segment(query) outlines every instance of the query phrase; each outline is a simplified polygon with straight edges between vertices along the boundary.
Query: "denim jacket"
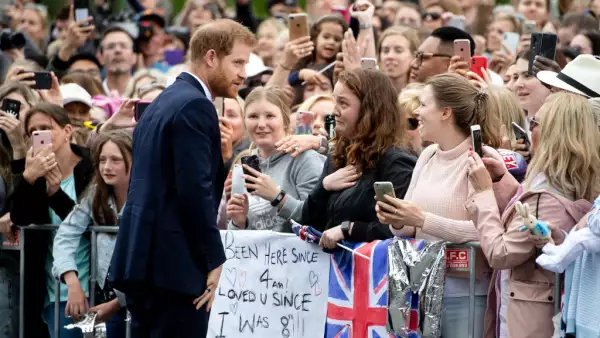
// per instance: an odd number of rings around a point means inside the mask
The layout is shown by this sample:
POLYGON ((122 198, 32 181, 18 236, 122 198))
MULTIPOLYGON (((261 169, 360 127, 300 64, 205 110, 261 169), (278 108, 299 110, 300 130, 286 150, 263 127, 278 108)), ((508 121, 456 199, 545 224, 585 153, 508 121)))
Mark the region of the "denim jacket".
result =
MULTIPOLYGON (((98 225, 96 221, 93 219, 92 204, 95 188, 92 187, 80 203, 75 206, 71 212, 60 225, 54 240, 53 254, 54 258, 53 273, 56 276, 61 278, 68 271, 78 271, 75 262, 75 254, 81 237, 88 229, 91 225, 98 225)), ((115 234, 102 233, 98 233, 96 243, 97 251, 96 274, 98 283, 103 290, 117 238, 115 234)), ((109 200, 109 206, 116 213, 116 205, 113 195, 109 200)))

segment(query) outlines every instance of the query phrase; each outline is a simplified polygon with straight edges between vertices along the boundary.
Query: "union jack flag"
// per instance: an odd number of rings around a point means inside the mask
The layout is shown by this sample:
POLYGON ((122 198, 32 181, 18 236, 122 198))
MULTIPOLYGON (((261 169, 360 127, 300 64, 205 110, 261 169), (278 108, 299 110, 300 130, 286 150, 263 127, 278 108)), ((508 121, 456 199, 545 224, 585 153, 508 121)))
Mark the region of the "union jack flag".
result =
POLYGON ((304 226, 292 220, 291 221, 292 227, 292 231, 302 240, 309 243, 314 244, 319 244, 322 233, 310 226, 304 226))
POLYGON ((386 330, 388 295, 388 247, 390 240, 365 243, 347 243, 350 248, 370 258, 368 261, 345 250, 338 250, 331 257, 328 306, 325 334, 325 338, 372 338, 395 337, 386 330))

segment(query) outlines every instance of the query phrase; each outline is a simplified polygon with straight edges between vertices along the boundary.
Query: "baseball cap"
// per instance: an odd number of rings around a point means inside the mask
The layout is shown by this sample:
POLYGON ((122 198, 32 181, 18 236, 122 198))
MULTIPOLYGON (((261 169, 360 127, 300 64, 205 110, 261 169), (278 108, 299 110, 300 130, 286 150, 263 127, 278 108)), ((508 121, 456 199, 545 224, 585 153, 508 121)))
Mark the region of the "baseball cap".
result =
POLYGON ((69 83, 60 86, 60 91, 63 98, 63 104, 65 105, 71 103, 77 102, 85 104, 91 108, 92 106, 92 99, 90 94, 83 88, 77 84, 73 83, 69 83))
POLYGON ((162 28, 166 27, 166 22, 164 17, 157 12, 151 9, 148 9, 143 12, 142 13, 138 20, 138 22, 145 21, 151 21, 156 23, 162 28))

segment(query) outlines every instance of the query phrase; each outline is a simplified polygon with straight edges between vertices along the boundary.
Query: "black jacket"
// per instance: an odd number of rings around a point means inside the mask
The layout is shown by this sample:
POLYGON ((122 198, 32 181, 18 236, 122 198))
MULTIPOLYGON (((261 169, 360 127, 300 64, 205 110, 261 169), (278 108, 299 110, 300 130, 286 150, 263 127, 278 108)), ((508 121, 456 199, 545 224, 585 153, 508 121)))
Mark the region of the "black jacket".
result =
POLYGON ((331 192, 325 190, 322 184, 324 177, 336 171, 330 155, 326 161, 321 178, 303 205, 301 224, 310 225, 321 231, 340 225, 344 221, 354 222, 351 235, 348 240, 356 242, 367 242, 377 239, 385 239, 393 237, 388 225, 379 223, 376 215, 375 208, 376 203, 373 185, 376 181, 388 181, 393 183, 397 198, 403 198, 408 188, 417 159, 405 149, 392 148, 385 151, 379 160, 374 169, 366 169, 355 186, 341 191, 331 192))
MULTIPOLYGON (((48 224, 52 221, 48 212, 51 207, 60 219, 66 218, 76 203, 64 192, 60 188, 51 198, 46 194, 46 181, 43 177, 38 179, 32 186, 22 176, 25 166, 25 159, 13 161, 12 166, 14 185, 10 203, 11 220, 17 225, 24 227, 34 224, 48 224)), ((25 293, 25 337, 48 337, 48 330, 41 318, 42 311, 46 295, 45 274, 45 264, 49 242, 51 238, 49 231, 36 230, 32 231, 25 231, 25 239, 21 238, 21 243, 25 242, 25 283, 24 287, 25 293)), ((71 144, 71 150, 82 159, 74 168, 73 172, 77 197, 80 198, 94 175, 94 169, 88 149, 71 144)))

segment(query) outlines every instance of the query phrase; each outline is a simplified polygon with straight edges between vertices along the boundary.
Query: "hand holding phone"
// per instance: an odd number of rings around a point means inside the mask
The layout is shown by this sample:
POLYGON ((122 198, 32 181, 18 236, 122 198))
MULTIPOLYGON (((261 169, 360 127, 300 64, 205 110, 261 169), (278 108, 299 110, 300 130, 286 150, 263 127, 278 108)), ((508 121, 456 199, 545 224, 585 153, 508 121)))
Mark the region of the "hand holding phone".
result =
POLYGON ((35 80, 35 84, 34 88, 42 90, 47 89, 51 89, 52 87, 52 79, 51 74, 52 73, 43 71, 41 72, 33 72, 34 76, 33 77, 34 82, 35 80))
POLYGON ((151 103, 150 101, 139 101, 135 104, 134 117, 136 122, 139 122, 143 115, 143 114, 148 107, 151 103))
POLYGON ((458 40, 454 40, 454 55, 459 56, 464 61, 469 61, 471 57, 471 53, 470 40, 466 39, 456 39, 458 40))
POLYGON ((473 125, 471 127, 472 147, 473 151, 477 153, 482 159, 483 157, 483 146, 482 135, 480 125, 473 125))
MULTIPOLYGON (((262 172, 260 168, 260 160, 258 156, 256 155, 249 155, 251 156, 247 156, 241 157, 240 162, 241 162, 244 175, 254 176, 250 171, 242 166, 246 165, 255 170, 259 172, 259 173, 262 172)), ((247 189, 248 192, 251 193, 255 190, 254 189, 248 188, 247 189)))
POLYGON ((527 132, 520 126, 515 122, 512 122, 511 125, 513 129, 515 136, 516 140, 523 140, 523 141, 527 146, 528 148, 530 145, 530 141, 527 132))
POLYGON ((288 17, 289 37, 289 41, 293 41, 297 39, 305 36, 309 36, 309 27, 307 14, 303 13, 298 14, 290 14, 288 17))
POLYGON ((392 183, 390 182, 375 182, 374 184, 374 188, 376 196, 376 199, 379 201, 386 202, 385 197, 385 195, 388 195, 394 198, 396 198, 394 187, 392 183))
POLYGON ((34 131, 32 134, 32 140, 33 154, 35 155, 39 153, 43 148, 48 146, 52 147, 52 135, 50 130, 42 130, 38 131, 34 131))
POLYGON ((377 60, 374 58, 361 58, 361 67, 362 69, 371 70, 378 70, 377 60))
POLYGON ((509 52, 513 55, 517 55, 517 50, 520 40, 520 36, 518 33, 512 32, 504 32, 503 35, 503 46, 505 46, 509 49, 504 51, 504 47, 502 49, 505 54, 508 54, 509 52))
POLYGON ((471 71, 475 73, 483 79, 485 79, 485 75, 483 73, 482 69, 487 70, 487 58, 484 56, 473 56, 471 59, 471 71))
POLYGON ((4 98, 2 104, 2 110, 7 113, 12 115, 13 116, 18 120, 19 118, 19 114, 21 105, 21 101, 13 100, 8 98, 4 98))

